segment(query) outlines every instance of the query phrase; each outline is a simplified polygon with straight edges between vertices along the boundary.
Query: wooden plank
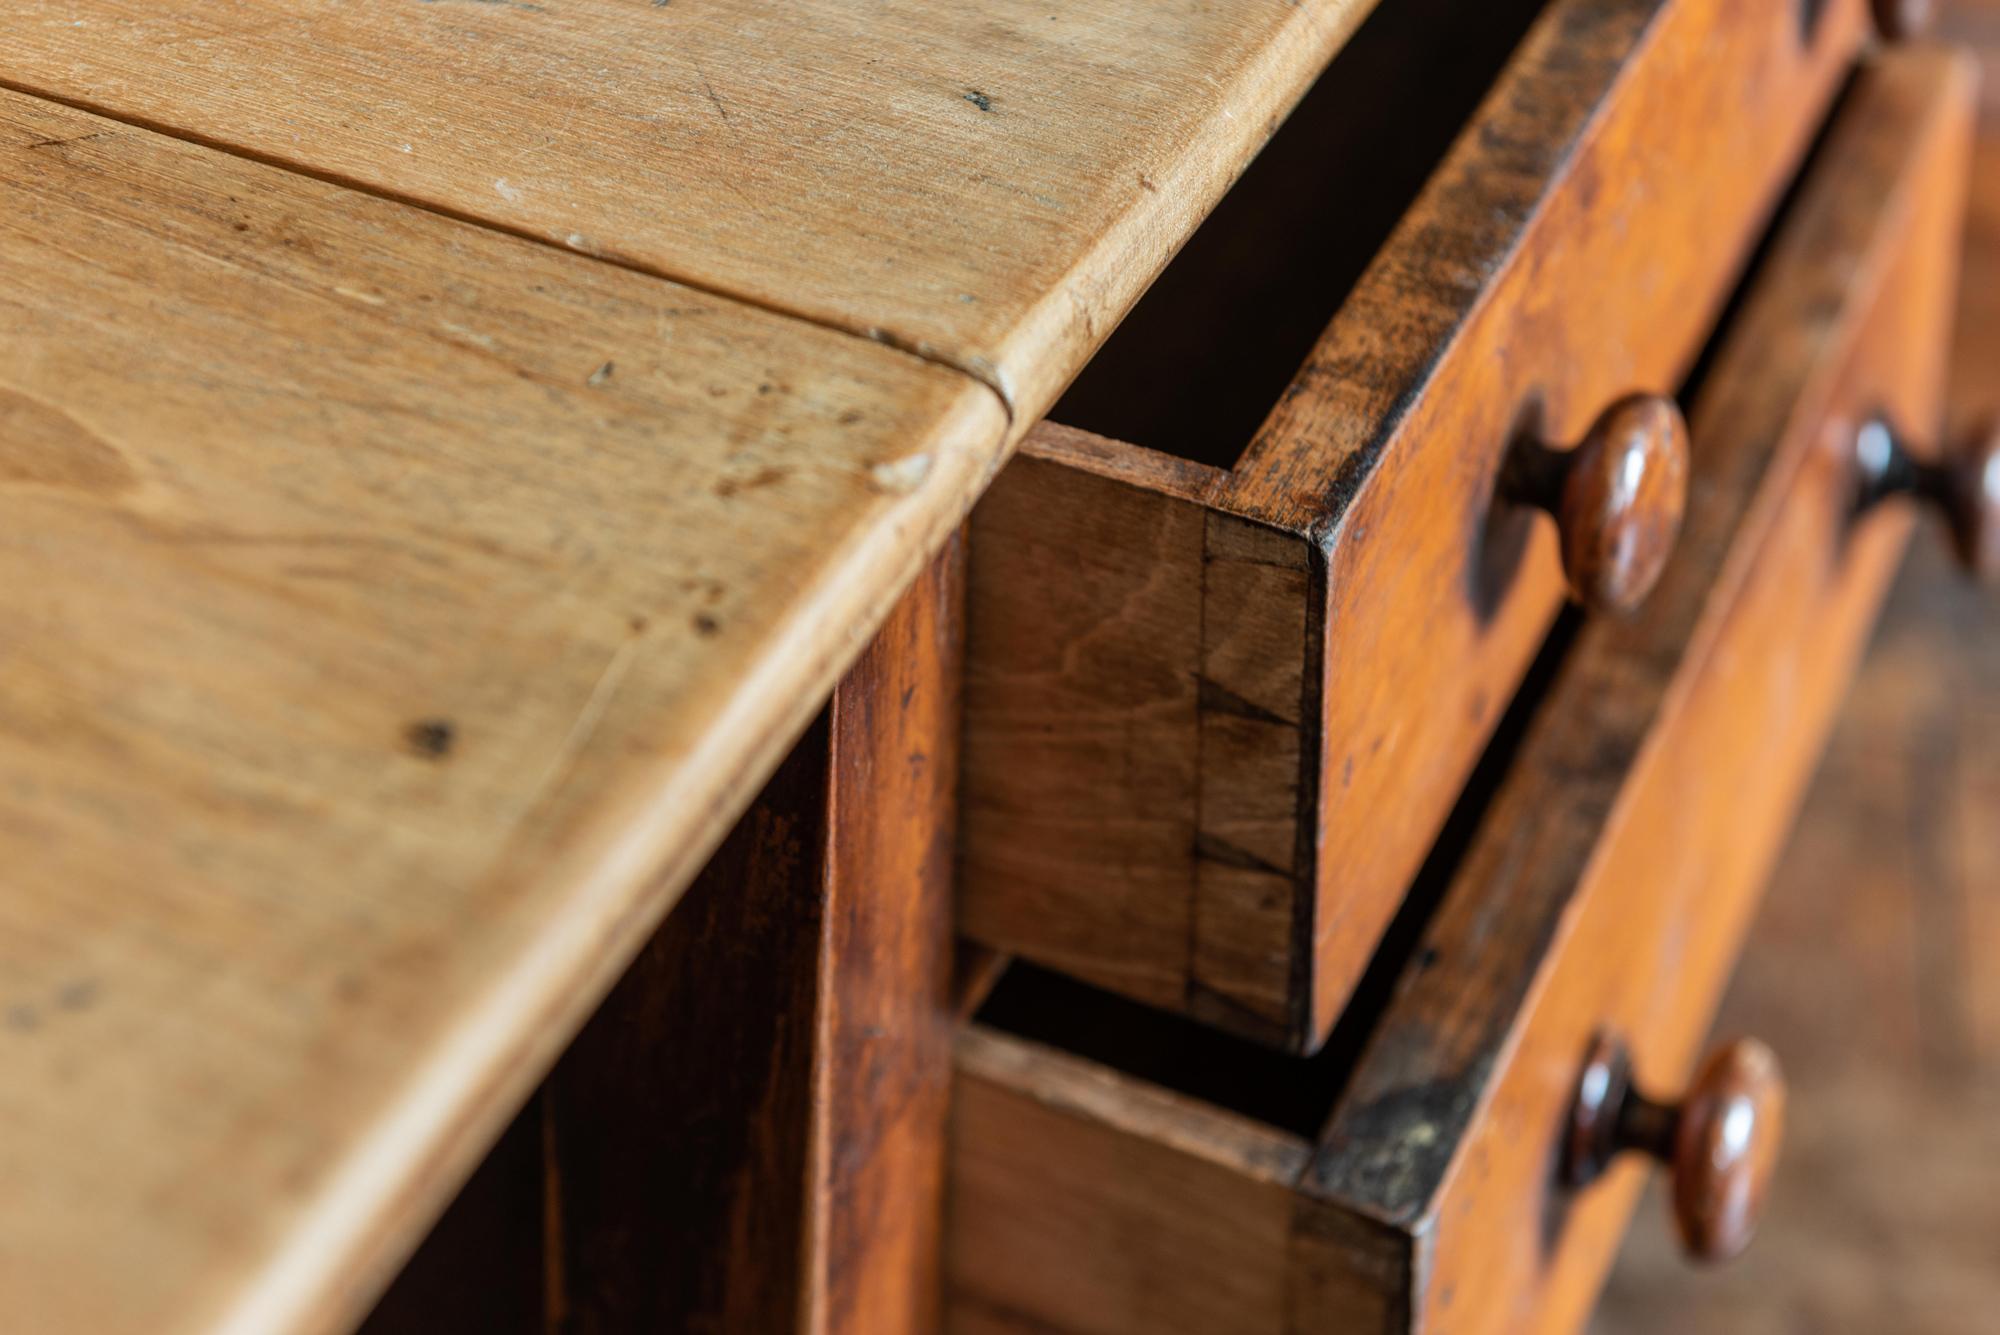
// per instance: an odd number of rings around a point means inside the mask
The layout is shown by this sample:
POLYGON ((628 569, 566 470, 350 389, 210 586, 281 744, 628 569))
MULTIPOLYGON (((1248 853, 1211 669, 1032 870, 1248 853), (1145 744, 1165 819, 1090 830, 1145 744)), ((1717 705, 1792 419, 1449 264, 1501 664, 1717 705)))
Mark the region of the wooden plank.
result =
POLYGON ((872 645, 836 690, 831 707, 832 770, 814 1102, 808 1268, 809 1297, 804 1329, 812 1335, 927 1335, 938 1330, 946 1135, 955 1011, 952 876, 963 650, 964 549, 955 539, 898 605, 872 645))
POLYGON ((0 1095, 0 1286, 21 1329, 270 1331, 341 1326, 359 1315, 500 1126, 652 929, 905 583, 961 517, 1002 450, 1004 411, 985 387, 892 349, 9 93, 0 102, 0 417, 8 441, 0 583, 8 671, 0 675, 0 845, 11 887, 0 899, 0 973, 8 978, 7 1091, 0 1095))
POLYGON ((590 0, 412 5, 386 0, 305 0, 246 24, 245 0, 191 0, 168 11, 132 0, 25 0, 12 11, 0 80, 205 139, 886 341, 967 370, 1003 392, 1025 431, 1150 280, 1368 10, 1373 0, 1276 0, 1184 7, 1168 18, 1145 0, 1095 0, 1058 6, 1019 0, 942 7, 919 0, 816 0, 775 9, 756 0, 590 0))
POLYGON ((1312 551, 1296 535, 1211 512, 1204 527, 1200 626, 1202 643, 1198 720, 1200 766, 1187 1008, 1199 1018, 1277 1044, 1296 1029, 1297 949, 1312 922, 1310 882, 1295 870, 1310 856, 1315 836, 1306 799, 1321 758, 1314 743, 1319 709, 1319 648, 1310 609, 1316 605, 1312 551))
POLYGON ((960 927, 965 933, 1002 951, 1015 950, 1154 1004, 1179 1008, 1187 992, 1199 750, 1197 733, 1205 512, 1193 495, 1204 471, 1192 465, 1160 478, 1178 489, 1154 490, 1066 466, 1114 444, 1043 424, 973 513, 970 560, 960 927))
POLYGON ((1219 1331, 1281 1335, 1285 1324, 1286 1255, 1294 1179, 1309 1152, 1302 1140, 1037 1045, 974 1026, 960 1038, 953 1120, 953 1177, 947 1263, 951 1284, 946 1330, 960 1333, 1005 1330, 1199 1335, 1219 1331))

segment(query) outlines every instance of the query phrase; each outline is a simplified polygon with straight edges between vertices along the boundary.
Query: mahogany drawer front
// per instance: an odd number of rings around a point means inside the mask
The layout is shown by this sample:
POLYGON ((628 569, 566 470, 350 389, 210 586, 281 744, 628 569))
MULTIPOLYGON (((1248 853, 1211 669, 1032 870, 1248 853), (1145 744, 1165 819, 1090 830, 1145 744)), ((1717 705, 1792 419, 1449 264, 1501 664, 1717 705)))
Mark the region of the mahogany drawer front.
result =
POLYGON ((1688 1072, 1764 878, 1909 529, 1904 513, 1855 513, 1857 435, 1877 413, 1920 433, 1936 427, 1971 125, 1971 75, 1960 62, 1912 51, 1864 69, 1695 398, 1696 462, 1686 531, 1653 599, 1633 620, 1583 622, 1563 651, 1460 855, 1384 995, 1344 1019, 1339 1039, 1310 1060, 1263 1053, 1234 1071, 1201 1048, 1230 1042, 1127 1005, 1133 1051, 1185 1067, 1182 1078, 1122 1057, 1116 1027, 1085 1056, 986 1025, 969 1029, 959 1045, 947 1254, 951 1328, 961 1332, 1238 1332, 1570 1330, 1583 1322, 1643 1176, 1623 1160, 1588 1188, 1566 1189, 1556 1176, 1587 1052, 1602 1034, 1626 1043, 1642 1082, 1671 1090, 1688 1072), (1311 1095, 1280 1119, 1240 1091, 1286 1079, 1311 1095))
POLYGON ((1494 498, 1504 454, 1525 431, 1572 443, 1621 395, 1672 388, 1691 365, 1865 34, 1861 0, 1827 0, 1807 33, 1800 6, 1701 0, 1552 0, 1233 468, 1224 469, 1052 425, 1039 426, 973 516, 960 912, 965 931, 990 944, 1133 998, 1279 1045, 1311 1051, 1329 1033, 1564 596, 1550 524, 1494 498))

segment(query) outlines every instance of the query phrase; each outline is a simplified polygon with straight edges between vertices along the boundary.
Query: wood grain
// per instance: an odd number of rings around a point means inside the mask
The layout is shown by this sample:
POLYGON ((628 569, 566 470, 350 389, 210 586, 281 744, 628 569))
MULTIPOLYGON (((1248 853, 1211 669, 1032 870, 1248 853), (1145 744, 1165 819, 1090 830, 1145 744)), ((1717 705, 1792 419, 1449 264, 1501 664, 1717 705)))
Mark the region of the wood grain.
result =
POLYGON ((936 1330, 946 1101, 951 1079, 949 872, 963 549, 955 539, 903 598, 808 729, 369 1317, 365 1332, 452 1329, 571 1333, 670 1330, 874 1335, 936 1330))
POLYGON ((1576 1329, 1590 1306, 1640 1176, 1628 1165, 1574 1196, 1557 1187, 1559 1151, 1590 1039, 1606 1028, 1626 1039, 1648 1086, 1673 1088, 1686 1075, 1761 881, 1909 525, 1906 514, 1852 520, 1854 429, 1878 405, 1934 417, 1939 398, 1972 90, 1963 64, 1932 52, 1889 59, 1861 76, 1696 398, 1689 521, 1655 596, 1634 620, 1585 622, 1540 701, 1430 920, 1411 941, 1397 982, 1351 1057, 1335 1046, 1310 1064, 1264 1054, 1274 1075, 1331 1087, 1332 1115, 1295 1173, 1297 1137, 1219 1106, 1016 1036, 976 1030, 961 1046, 954 1168, 982 1185, 953 1201, 952 1275, 979 1311, 1012 1321, 963 1328, 1108 1333, 1170 1328, 1240 1331, 1576 1329), (1225 1217, 1242 1237, 1266 1238, 1272 1173, 1291 1200, 1279 1278, 1261 1255, 1230 1270, 1243 1286, 1226 1316, 1200 1307, 1204 1260, 1226 1252, 1204 1230, 1225 1217), (1232 1162, 1215 1148, 1260 1138, 1273 1153, 1232 1162))
POLYGON ((442 1202, 658 921, 907 581, 958 521, 1002 449, 1005 413, 987 388, 892 349, 9 93, 0 97, 0 413, 14 462, 0 552, 8 669, 0 683, 0 840, 15 891, 0 898, 0 973, 8 979, 0 1280, 21 1329, 329 1329, 359 1316, 442 1202))
POLYGON ((1558 0, 1547 9, 1383 251, 1361 277, 1239 461, 1227 471, 1172 460, 1133 444, 1053 435, 975 517, 967 792, 964 868, 968 931, 997 927, 995 944, 1149 1001, 1190 1011, 1261 1040, 1309 1050, 1325 1040, 1564 596, 1552 527, 1494 499, 1507 447, 1524 433, 1575 442, 1604 408, 1633 392, 1671 389, 1692 363, 1867 29, 1861 0, 1832 0, 1804 45, 1793 9, 1702 0, 1558 0), (1221 533, 1259 535, 1261 579, 1208 561, 1221 533), (1199 685, 1189 702, 1189 629, 1164 624, 1199 605, 1199 685), (1133 703, 1076 728, 1077 699, 1091 691, 1133 703), (1078 651, 1093 627, 1137 627, 1142 616, 1156 631, 1078 651), (1097 531, 1077 518, 1112 496, 1120 518, 1097 531), (1190 502, 1209 507, 1197 550, 1190 502))
POLYGON ((1639 619, 1585 626, 1418 951, 1426 966, 1407 973, 1329 1123, 1312 1176, 1319 1193, 1422 1234, 1437 1220, 1416 1300, 1466 1330, 1504 1329, 1533 1315, 1550 1329, 1573 1329, 1587 1311, 1642 1176, 1626 1167, 1574 1199, 1555 1192, 1550 1169, 1591 1036, 1606 1029, 1628 1038, 1640 1079, 1672 1086, 1688 1072, 1756 897, 1908 529, 1908 516, 1878 515, 1851 529, 1853 431, 1879 405, 1930 421, 1939 413, 1969 137, 1971 82, 1964 64, 1931 52, 1882 61, 1860 79, 1694 410, 1695 492, 1680 557, 1639 619))
POLYGON ((1157 1332, 1162 1335, 1283 1329, 1292 1182, 1310 1150, 1302 1140, 1054 1051, 975 1027, 960 1038, 952 1120, 952 1185, 948 1233, 949 1331, 1157 1332))
POLYGON ((1686 0, 1675 3, 1553 5, 1482 112, 1480 139, 1462 143, 1323 338, 1305 371, 1320 391, 1281 401, 1242 465, 1236 497, 1258 517, 1296 516, 1324 536, 1328 550, 1324 706, 1315 875, 1321 887, 1368 887, 1318 908, 1307 1033, 1329 1029, 1399 898, 1374 889, 1407 884, 1563 596, 1549 525, 1486 545, 1492 481, 1503 446, 1528 418, 1551 440, 1579 440, 1603 407, 1627 393, 1675 387, 1707 337, 1754 241, 1838 87, 1863 27, 1858 5, 1825 5, 1809 47, 1800 46, 1793 9, 1686 0), (1416 270, 1408 261, 1425 254, 1451 257, 1416 270))
POLYGON ((1189 960, 1199 744, 1197 732, 1205 511, 1194 497, 1207 470, 1188 464, 1147 485, 1092 472, 1093 453, 1108 443, 1080 432, 1039 425, 976 507, 968 575, 965 771, 958 897, 960 931, 1001 951, 1019 951, 1107 987, 1167 1008, 1183 1004, 1189 960))
POLYGON ((131 0, 28 0, 12 12, 0 81, 208 140, 915 350, 984 379, 1008 399, 1025 431, 1147 284, 1372 5, 1372 0, 1182 6, 1167 22, 1147 0, 1095 0, 1058 6, 1012 0, 943 8, 920 0, 818 0, 774 9, 755 0, 550 0, 504 3, 314 0, 277 7, 240 0, 194 0, 167 11, 131 0))
POLYGON ((821 947, 807 1268, 808 1300, 801 1329, 809 1335, 930 1335, 938 1329, 947 1118, 952 1076, 954 934, 952 880, 963 648, 964 545, 955 537, 903 599, 833 695, 824 942, 821 947))

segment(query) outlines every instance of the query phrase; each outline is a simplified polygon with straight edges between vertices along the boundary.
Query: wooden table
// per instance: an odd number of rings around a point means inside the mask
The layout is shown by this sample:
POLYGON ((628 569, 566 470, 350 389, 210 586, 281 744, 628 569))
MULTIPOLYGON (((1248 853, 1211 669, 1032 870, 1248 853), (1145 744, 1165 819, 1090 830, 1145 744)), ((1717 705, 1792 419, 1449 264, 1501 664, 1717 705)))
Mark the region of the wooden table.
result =
POLYGON ((0 39, 0 470, 5 670, 0 676, 0 950, 7 1080, 0 1096, 0 1284, 13 1330, 331 1329, 353 1320, 654 926, 988 478, 1369 8, 1367 0, 1192 6, 1169 22, 1142 0, 1056 6, 573 0, 511 2, 22 0, 0 39))
POLYGON ((1688 1250, 1715 1259, 1744 1246, 1774 1157, 1784 1088, 1771 1054, 1747 1043, 1695 1068, 1700 1030, 1909 520, 1892 496, 1936 502, 1967 565, 2000 567, 2000 435, 1945 438, 1937 420, 1973 95, 1965 62, 1896 44, 1918 4, 1707 0, 1400 0, 1083 1, 431 0, 15 0, 0 45, 0 988, 0 1325, 28 1332, 435 1330, 1017 1331, 1574 1328, 1588 1310, 1648 1154, 1669 1162, 1688 1250), (498 1321, 407 1300, 490 1180, 521 1248, 460 1255, 498 1321), (958 939, 1023 963, 966 1025, 991 968, 954 968, 958 939), (1134 305, 1288 114, 1292 123, 1143 305, 1134 305))

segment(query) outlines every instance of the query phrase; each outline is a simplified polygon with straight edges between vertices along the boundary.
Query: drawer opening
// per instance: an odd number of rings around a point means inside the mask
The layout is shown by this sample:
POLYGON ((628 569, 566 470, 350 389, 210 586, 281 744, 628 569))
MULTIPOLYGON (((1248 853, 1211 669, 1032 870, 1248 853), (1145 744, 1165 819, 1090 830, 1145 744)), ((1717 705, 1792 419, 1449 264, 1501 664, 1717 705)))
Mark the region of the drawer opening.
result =
POLYGON ((1471 7, 1445 0, 1383 0, 1048 414, 1055 422, 1225 470, 1238 460, 1320 335, 1494 83, 1546 0, 1499 0, 1471 7))
POLYGON ((1417 957, 1424 930, 1517 752, 1530 724, 1552 688, 1581 622, 1581 614, 1568 608, 1558 618, 1342 1015, 1322 1049, 1308 1057, 1290 1055, 1171 1013, 1154 1009, 1022 961, 1011 963, 974 1016, 977 1023, 1089 1059, 1108 1068, 1307 1139, 1318 1138, 1400 977, 1424 963, 1417 957))

